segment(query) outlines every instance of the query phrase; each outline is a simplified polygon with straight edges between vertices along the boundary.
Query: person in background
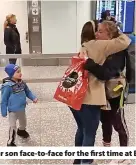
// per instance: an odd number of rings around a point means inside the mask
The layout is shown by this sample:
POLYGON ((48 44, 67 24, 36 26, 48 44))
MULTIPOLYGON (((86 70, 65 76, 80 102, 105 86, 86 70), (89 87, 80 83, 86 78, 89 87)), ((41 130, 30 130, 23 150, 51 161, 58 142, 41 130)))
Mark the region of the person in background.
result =
MULTIPOLYGON (((16 26, 16 24, 17 20, 15 15, 13 14, 11 14, 6 17, 6 21, 4 23, 4 42, 6 46, 6 54, 20 54, 22 53, 20 39, 20 35, 18 30, 16 26)), ((10 60, 9 58, 9 63, 12 64, 16 64, 16 60, 18 59, 11 58, 10 60)))
POLYGON ((103 11, 101 14, 101 16, 100 23, 106 20, 109 21, 114 21, 115 23, 115 18, 111 16, 110 11, 111 10, 105 10, 107 11, 103 11))
POLYGON ((128 35, 131 40, 131 44, 135 44, 136 42, 136 34, 134 33, 132 33, 128 35))
POLYGON ((26 116, 25 112, 26 104, 26 97, 27 97, 33 101, 35 103, 37 103, 38 99, 32 93, 29 89, 25 82, 23 82, 21 78, 22 76, 20 67, 16 65, 12 64, 8 64, 5 68, 5 72, 8 74, 9 78, 10 79, 5 79, 2 85, 1 90, 1 113, 3 117, 5 117, 7 116, 7 112, 8 110, 9 120, 9 126, 10 124, 9 133, 9 139, 7 143, 7 146, 16 146, 15 142, 16 136, 16 124, 17 118, 19 121, 19 127, 17 131, 17 135, 23 138, 28 138, 29 136, 28 132, 26 130, 26 116))
MULTIPOLYGON (((119 92, 118 96, 116 96, 112 98, 108 98, 111 108, 112 109, 108 111, 102 110, 101 113, 102 130, 103 134, 103 145, 106 146, 111 146, 112 127, 113 125, 114 129, 118 132, 119 137, 120 146, 128 146, 129 144, 129 135, 127 126, 124 114, 124 108, 120 108, 121 94, 123 92, 119 92)), ((118 86, 118 82, 121 82, 122 79, 126 80, 125 79, 125 78, 119 79, 126 65, 126 78, 128 84, 132 78, 131 76, 130 78, 130 67, 126 60, 128 55, 128 53, 127 49, 109 56, 106 60, 103 65, 98 65, 100 64, 95 63, 95 61, 90 58, 88 59, 87 60, 84 66, 84 68, 99 79, 99 80, 107 82, 111 80, 115 83, 114 87, 118 86)), ((109 33, 110 35, 111 29, 107 28, 106 24, 104 22, 103 24, 99 24, 98 28, 98 32, 96 32, 96 39, 101 40, 106 40, 111 39, 109 33)), ((125 164, 129 164, 132 162, 129 160, 114 160, 109 163, 110 164, 121 164, 119 163, 125 164)), ((125 90, 125 86, 121 88, 121 90, 125 90)), ((118 36, 114 36, 112 37, 116 37, 118 36)))
MULTIPOLYGON (((106 108, 107 103, 105 91, 105 83, 97 79, 93 74, 89 74, 89 83, 85 98, 84 99, 80 110, 75 110, 71 108, 70 109, 73 115, 78 127, 76 132, 75 139, 75 146, 94 146, 95 141, 96 131, 97 131, 100 119, 101 107, 103 106, 106 108)), ((108 40, 95 40, 95 33, 97 28, 95 23, 94 21, 90 21, 84 24, 81 34, 81 42, 82 46, 80 52, 82 55, 82 52, 86 52, 87 56, 92 59, 97 63, 101 65, 103 64, 107 57, 111 54, 117 53, 118 52, 127 48, 130 43, 130 40, 126 35, 122 34, 117 38, 108 40)), ((109 35, 112 37, 113 35, 118 34, 118 30, 116 26, 109 21, 107 25, 111 30, 109 35)), ((74 159, 74 164, 94 164, 94 162, 92 159, 80 160, 76 159, 75 161, 74 159)))
POLYGON ((107 11, 102 11, 101 16, 100 23, 101 23, 106 20, 108 21, 112 21, 115 22, 119 30, 121 29, 122 25, 122 23, 121 22, 117 22, 115 18, 116 17, 111 16, 110 11, 111 10, 105 10, 107 11))

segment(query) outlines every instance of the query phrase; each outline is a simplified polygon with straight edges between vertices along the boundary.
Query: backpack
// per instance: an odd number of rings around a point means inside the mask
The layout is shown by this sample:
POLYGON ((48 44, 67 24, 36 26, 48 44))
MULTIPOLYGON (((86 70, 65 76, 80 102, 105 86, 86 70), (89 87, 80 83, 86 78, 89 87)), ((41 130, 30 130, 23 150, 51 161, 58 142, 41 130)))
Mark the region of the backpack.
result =
POLYGON ((132 40, 131 43, 128 48, 128 53, 126 57, 126 77, 127 81, 129 84, 129 88, 128 93, 135 93, 135 38, 136 38, 135 36, 131 34, 130 36, 129 34, 129 38, 132 40))

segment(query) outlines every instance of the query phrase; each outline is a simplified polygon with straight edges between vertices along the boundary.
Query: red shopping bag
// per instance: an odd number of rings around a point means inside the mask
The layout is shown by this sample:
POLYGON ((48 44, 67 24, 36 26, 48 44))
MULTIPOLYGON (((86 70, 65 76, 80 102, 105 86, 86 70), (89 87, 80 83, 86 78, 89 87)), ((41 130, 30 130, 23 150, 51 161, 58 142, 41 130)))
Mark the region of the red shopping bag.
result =
POLYGON ((82 59, 78 56, 74 56, 73 58, 72 56, 71 64, 66 71, 62 79, 59 84, 54 96, 55 99, 61 102, 66 104, 72 108, 76 110, 80 110, 88 87, 88 72, 83 69, 83 66, 86 60, 82 58, 82 59))

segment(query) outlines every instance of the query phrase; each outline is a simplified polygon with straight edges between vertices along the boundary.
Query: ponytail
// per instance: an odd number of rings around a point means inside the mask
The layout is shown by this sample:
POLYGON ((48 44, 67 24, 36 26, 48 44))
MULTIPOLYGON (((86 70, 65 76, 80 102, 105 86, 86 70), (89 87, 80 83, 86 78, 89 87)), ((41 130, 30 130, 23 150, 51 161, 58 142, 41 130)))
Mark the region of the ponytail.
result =
POLYGON ((8 25, 8 21, 6 20, 4 23, 4 31, 6 29, 8 25))

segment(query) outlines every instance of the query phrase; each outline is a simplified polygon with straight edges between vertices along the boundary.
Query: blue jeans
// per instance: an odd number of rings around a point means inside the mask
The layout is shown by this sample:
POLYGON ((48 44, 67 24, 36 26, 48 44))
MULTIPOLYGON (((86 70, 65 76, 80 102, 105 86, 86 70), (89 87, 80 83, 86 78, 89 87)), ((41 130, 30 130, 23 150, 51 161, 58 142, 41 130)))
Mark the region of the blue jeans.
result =
MULTIPOLYGON (((88 147, 94 146, 95 140, 96 132, 98 128, 100 119, 100 113, 101 111, 100 106, 92 105, 87 105, 83 104, 80 111, 75 110, 71 108, 70 108, 77 124, 77 131, 75 137, 75 146, 90 146, 88 147)), ((93 160, 89 160, 86 159, 82 160, 77 160, 73 161, 75 162, 74 164, 86 163, 90 164, 94 161, 93 160)))

